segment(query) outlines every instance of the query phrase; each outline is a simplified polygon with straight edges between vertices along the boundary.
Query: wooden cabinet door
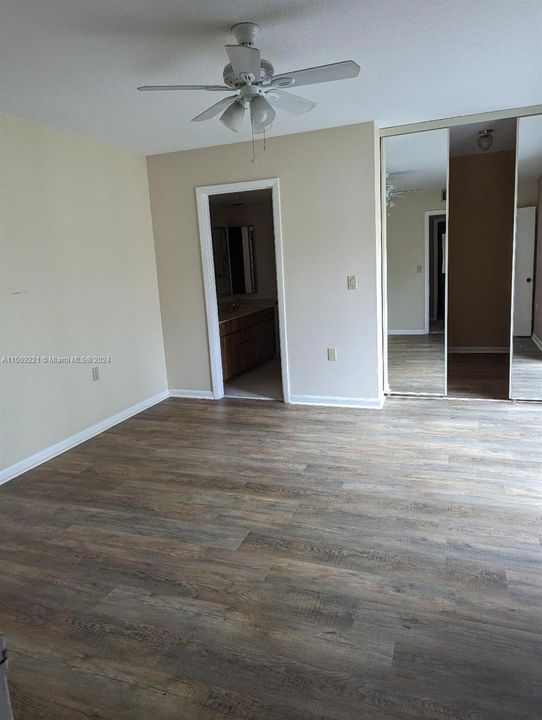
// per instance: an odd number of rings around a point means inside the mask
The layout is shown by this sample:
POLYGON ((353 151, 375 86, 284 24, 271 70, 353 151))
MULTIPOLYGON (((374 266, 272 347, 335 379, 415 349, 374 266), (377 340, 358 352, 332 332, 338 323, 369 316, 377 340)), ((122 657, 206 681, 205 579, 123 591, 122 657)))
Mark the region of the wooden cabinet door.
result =
POLYGON ((253 328, 256 332, 257 358, 257 363, 260 364, 264 363, 272 359, 275 354, 275 345, 274 322, 271 320, 261 323, 253 328))
POLYGON ((232 320, 228 326, 223 326, 224 334, 221 338, 222 365, 224 381, 238 374, 270 360, 275 356, 275 334, 274 309, 269 309, 238 320, 232 320))
POLYGON ((229 340, 231 336, 229 335, 220 338, 221 350, 222 365, 223 373, 223 380, 226 381, 230 378, 232 374, 231 367, 231 344, 229 340))

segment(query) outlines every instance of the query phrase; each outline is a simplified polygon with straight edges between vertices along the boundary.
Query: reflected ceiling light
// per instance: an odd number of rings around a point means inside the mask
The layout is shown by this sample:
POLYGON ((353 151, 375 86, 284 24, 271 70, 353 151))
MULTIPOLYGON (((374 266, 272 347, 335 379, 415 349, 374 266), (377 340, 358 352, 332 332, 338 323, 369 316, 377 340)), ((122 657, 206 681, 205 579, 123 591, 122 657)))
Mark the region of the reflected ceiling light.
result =
POLYGON ((478 131, 478 137, 477 142, 480 149, 485 152, 490 149, 493 143, 493 129, 487 129, 478 131))
POLYGON ((219 119, 226 127, 233 131, 237 132, 241 126, 245 113, 245 109, 239 102, 235 101, 223 112, 219 119))

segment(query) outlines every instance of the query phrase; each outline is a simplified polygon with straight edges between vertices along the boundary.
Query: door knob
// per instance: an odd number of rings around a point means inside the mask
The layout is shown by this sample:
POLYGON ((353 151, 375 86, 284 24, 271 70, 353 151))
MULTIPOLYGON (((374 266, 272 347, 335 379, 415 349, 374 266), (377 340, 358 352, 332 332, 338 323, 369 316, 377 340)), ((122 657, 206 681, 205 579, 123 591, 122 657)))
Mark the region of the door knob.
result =
POLYGON ((532 278, 530 277, 529 276, 526 280, 527 283, 531 283, 532 282, 532 278))

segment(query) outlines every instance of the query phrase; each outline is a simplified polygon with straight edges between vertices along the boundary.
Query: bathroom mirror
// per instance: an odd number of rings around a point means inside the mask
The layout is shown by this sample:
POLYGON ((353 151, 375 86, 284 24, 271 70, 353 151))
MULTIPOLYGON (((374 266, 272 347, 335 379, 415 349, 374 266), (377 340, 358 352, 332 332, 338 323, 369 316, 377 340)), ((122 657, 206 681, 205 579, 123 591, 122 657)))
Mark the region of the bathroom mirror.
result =
POLYGON ((515 399, 542 400, 542 248, 539 241, 542 236, 541 208, 542 200, 542 115, 518 118, 516 217, 516 227, 514 247, 513 300, 510 384, 510 397, 515 399))
POLYGON ((444 395, 446 391, 446 316, 447 294, 447 252, 446 239, 447 215, 448 129, 438 130, 387 137, 383 140, 383 165, 385 172, 385 204, 384 231, 387 272, 386 280, 387 314, 387 388, 390 393, 424 395, 444 395))
POLYGON ((218 297, 254 294, 256 290, 256 282, 254 266, 254 231, 252 226, 214 226, 212 230, 216 285, 218 297))

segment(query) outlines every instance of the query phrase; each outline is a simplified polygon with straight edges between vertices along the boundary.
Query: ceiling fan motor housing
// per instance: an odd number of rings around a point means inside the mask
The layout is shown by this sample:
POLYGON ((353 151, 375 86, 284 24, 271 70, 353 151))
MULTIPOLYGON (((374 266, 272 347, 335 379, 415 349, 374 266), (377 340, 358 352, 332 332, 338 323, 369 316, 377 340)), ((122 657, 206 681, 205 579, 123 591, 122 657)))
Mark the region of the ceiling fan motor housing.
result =
MULTIPOLYGON (((255 79, 255 82, 264 85, 269 85, 274 75, 274 68, 271 62, 261 58, 260 73, 260 78, 255 79)), ((237 88, 244 84, 245 84, 244 80, 236 75, 234 71, 231 62, 224 67, 223 76, 224 83, 230 87, 237 88)))
POLYGON ((249 22, 241 22, 232 26, 231 31, 235 37, 239 45, 253 46, 259 34, 260 29, 257 23, 249 22))

